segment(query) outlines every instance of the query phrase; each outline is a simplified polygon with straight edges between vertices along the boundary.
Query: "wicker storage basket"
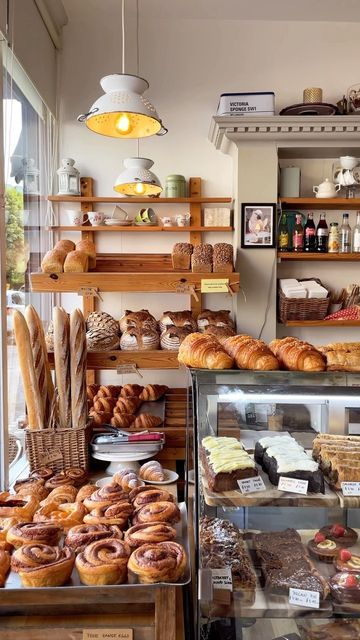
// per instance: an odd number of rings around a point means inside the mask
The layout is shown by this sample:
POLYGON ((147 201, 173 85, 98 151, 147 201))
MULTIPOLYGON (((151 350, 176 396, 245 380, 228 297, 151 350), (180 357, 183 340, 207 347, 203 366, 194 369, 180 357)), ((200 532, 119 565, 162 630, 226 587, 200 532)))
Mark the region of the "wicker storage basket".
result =
POLYGON ((85 428, 70 428, 66 429, 54 428, 50 428, 38 430, 26 428, 25 433, 25 448, 31 471, 41 466, 50 466, 57 472, 73 467, 78 467, 88 470, 89 466, 89 444, 92 427, 90 422, 85 428))
MULTIPOLYGON (((279 322, 283 323, 294 320, 304 321, 307 320, 323 320, 327 314, 330 301, 330 291, 326 299, 319 299, 313 298, 309 299, 299 298, 287 298, 283 293, 279 286, 278 305, 279 322)), ((303 282, 309 280, 314 280, 320 284, 322 282, 316 278, 306 278, 298 281, 303 282)))

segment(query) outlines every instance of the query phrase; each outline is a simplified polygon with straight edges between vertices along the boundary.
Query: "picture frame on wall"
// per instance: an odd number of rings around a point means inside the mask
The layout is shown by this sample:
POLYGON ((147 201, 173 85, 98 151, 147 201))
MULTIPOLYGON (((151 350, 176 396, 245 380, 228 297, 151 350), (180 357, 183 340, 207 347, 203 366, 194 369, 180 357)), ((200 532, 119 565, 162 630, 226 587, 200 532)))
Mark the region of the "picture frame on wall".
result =
POLYGON ((253 248, 264 249, 275 248, 276 244, 276 203, 242 203, 241 208, 241 248, 248 249, 253 248))

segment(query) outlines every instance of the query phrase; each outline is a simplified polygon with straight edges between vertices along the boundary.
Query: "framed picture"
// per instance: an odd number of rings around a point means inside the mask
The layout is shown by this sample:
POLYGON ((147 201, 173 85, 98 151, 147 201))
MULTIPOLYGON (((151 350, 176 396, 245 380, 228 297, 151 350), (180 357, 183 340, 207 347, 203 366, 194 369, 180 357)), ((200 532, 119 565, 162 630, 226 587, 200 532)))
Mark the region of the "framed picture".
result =
POLYGON ((241 210, 241 248, 274 248, 276 240, 275 235, 276 204, 272 203, 242 203, 241 210))

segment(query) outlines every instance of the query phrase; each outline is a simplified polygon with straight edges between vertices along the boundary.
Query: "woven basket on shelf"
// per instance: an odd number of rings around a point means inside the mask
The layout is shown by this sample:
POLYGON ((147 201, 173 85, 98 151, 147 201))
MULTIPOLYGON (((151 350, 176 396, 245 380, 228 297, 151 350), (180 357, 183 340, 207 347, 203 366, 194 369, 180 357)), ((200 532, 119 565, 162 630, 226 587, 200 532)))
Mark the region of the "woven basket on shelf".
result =
MULTIPOLYGON (((320 320, 324 319, 327 314, 330 301, 330 291, 326 299, 309 298, 287 298, 279 287, 278 304, 278 308, 279 322, 284 323, 291 321, 320 320)), ((321 285, 321 281, 316 278, 306 278, 298 281, 314 280, 321 285)))

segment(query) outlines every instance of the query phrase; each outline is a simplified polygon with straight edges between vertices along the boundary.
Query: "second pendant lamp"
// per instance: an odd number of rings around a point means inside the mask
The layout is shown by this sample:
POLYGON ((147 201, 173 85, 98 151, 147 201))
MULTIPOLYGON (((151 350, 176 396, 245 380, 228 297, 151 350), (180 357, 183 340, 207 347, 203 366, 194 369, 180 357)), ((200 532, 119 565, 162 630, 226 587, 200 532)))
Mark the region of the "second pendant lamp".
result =
POLYGON ((123 195, 143 197, 141 196, 156 196, 160 194, 162 190, 161 184, 158 178, 150 169, 154 164, 152 160, 145 158, 134 157, 125 159, 124 162, 125 169, 119 175, 114 186, 114 190, 123 195))

